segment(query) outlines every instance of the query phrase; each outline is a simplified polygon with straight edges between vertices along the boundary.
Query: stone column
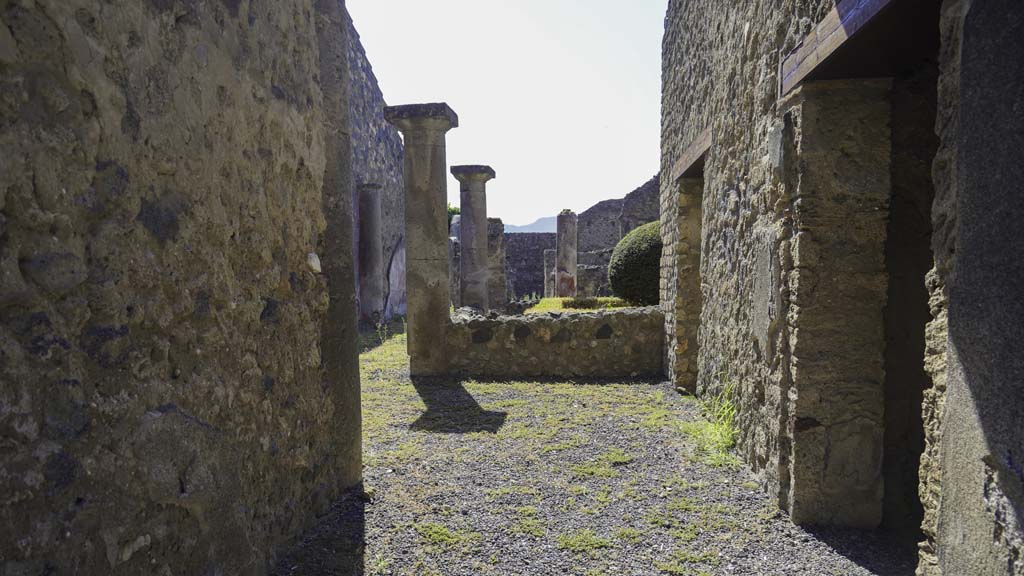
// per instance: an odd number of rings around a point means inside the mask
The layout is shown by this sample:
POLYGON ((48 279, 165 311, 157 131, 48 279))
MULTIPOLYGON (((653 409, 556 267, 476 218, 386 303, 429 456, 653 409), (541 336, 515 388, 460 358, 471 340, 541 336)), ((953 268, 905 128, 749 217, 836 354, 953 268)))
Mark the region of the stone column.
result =
POLYGON ((486 205, 486 183, 495 177, 495 171, 489 166, 468 165, 451 167, 451 173, 460 183, 460 231, 461 235, 460 276, 461 301, 463 306, 475 307, 485 311, 489 309, 488 296, 488 225, 486 205))
POLYGON ((376 323, 383 319, 384 296, 384 256, 382 230, 381 195, 381 185, 372 183, 361 184, 358 189, 359 215, 358 271, 359 275, 359 305, 360 321, 376 323))
POLYGON ((452 305, 455 309, 461 307, 460 272, 460 257, 461 249, 459 240, 453 236, 449 238, 449 272, 450 294, 452 305))
POLYGON ((461 215, 456 214, 452 218, 451 223, 449 227, 449 236, 455 238, 456 240, 461 242, 461 215))
POLYGON ((544 298, 555 297, 555 264, 557 251, 553 249, 544 250, 543 256, 544 264, 543 268, 544 272, 544 298))
POLYGON ((577 248, 578 244, 577 231, 577 215, 570 210, 563 210, 557 217, 557 245, 555 285, 557 297, 575 297, 577 293, 577 248))
POLYGON ((487 218, 486 241, 489 267, 487 287, 490 309, 503 311, 508 303, 508 286, 506 266, 506 255, 504 235, 504 226, 502 220, 495 218, 487 218))
POLYGON ((440 375, 447 373, 446 335, 450 317, 450 302, 448 263, 447 175, 445 133, 458 125, 458 117, 445 103, 385 107, 385 119, 403 133, 404 146, 405 214, 406 243, 408 351, 410 356, 410 373, 414 376, 440 375))

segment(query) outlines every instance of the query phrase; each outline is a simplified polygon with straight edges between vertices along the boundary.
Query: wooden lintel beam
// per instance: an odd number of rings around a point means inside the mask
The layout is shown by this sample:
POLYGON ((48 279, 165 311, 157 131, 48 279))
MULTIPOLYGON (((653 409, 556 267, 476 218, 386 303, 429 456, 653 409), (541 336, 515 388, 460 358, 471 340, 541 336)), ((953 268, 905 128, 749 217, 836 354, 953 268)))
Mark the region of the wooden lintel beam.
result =
POLYGON ((681 177, 696 175, 694 169, 702 166, 704 157, 711 147, 712 142, 711 129, 709 128, 702 131, 698 136, 687 148, 674 164, 671 173, 671 182, 676 183, 681 177))
POLYGON ((784 96, 808 76, 831 55, 858 32, 882 10, 898 0, 842 0, 781 63, 780 96, 784 96))

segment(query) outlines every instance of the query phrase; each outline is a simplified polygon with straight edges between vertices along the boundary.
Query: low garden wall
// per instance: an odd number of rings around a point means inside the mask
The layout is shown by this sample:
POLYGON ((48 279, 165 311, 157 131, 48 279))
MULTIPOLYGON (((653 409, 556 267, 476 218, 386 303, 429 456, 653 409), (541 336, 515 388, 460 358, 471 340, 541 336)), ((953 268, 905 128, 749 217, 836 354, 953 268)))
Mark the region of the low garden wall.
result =
POLYGON ((654 376, 662 374, 663 314, 657 307, 606 310, 584 313, 552 313, 511 316, 485 317, 463 309, 453 315, 447 341, 450 370, 453 374, 482 377, 578 377, 603 378, 654 376))

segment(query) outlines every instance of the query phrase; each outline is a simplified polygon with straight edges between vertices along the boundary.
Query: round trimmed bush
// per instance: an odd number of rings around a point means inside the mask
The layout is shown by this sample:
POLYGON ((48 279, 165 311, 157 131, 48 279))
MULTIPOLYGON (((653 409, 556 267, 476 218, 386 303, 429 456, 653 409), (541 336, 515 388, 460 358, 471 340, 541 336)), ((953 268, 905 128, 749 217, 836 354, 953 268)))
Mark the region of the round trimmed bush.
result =
POLYGON ((662 247, 659 221, 654 221, 636 228, 624 237, 615 248, 612 254, 608 270, 608 275, 611 288, 615 295, 634 304, 643 305, 653 305, 659 303, 659 284, 662 247))

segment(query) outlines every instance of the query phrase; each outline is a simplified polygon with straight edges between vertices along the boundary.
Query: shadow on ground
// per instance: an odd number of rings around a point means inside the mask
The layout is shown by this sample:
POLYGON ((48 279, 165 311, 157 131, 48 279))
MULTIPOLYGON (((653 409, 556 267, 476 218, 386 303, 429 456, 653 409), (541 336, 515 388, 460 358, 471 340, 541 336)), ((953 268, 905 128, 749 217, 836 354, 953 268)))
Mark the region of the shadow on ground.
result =
POLYGON ((412 384, 428 409, 409 427, 414 430, 448 434, 462 434, 479 432, 496 433, 506 421, 507 413, 484 410, 466 389, 461 381, 445 378, 434 378, 412 377, 412 384))
POLYGON ((280 557, 274 569, 270 572, 271 576, 360 576, 365 574, 364 561, 366 544, 365 539, 365 508, 368 498, 361 483, 347 492, 329 511, 292 551, 280 557))
POLYGON ((914 576, 917 562, 917 545, 910 539, 882 530, 861 530, 849 528, 825 526, 807 526, 806 531, 822 542, 826 543, 837 553, 878 576, 914 576))

